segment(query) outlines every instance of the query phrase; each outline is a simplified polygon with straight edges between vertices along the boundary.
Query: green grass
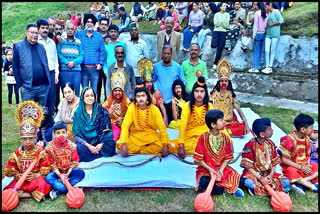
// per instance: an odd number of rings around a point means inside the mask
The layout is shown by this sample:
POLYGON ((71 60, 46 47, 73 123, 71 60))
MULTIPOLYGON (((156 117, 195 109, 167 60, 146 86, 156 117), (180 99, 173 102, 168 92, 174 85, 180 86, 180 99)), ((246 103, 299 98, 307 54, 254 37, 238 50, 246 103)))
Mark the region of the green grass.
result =
MULTIPOLYGON (((13 211, 18 212, 23 212, 27 210, 31 212, 55 211, 70 212, 90 212, 94 211, 101 212, 123 212, 127 211, 136 212, 141 212, 145 211, 154 212, 194 212, 193 202, 198 193, 191 189, 182 189, 164 188, 160 191, 129 191, 116 190, 111 192, 98 190, 85 191, 85 201, 82 207, 76 210, 69 208, 65 202, 65 195, 61 195, 55 201, 47 200, 38 204, 34 199, 22 199, 13 211)), ((214 211, 219 212, 273 212, 269 197, 252 197, 245 191, 245 197, 240 199, 232 195, 227 195, 213 196, 214 204, 214 211)), ((7 97, 7 87, 2 76, 2 169, 3 171, 9 155, 20 145, 19 140, 19 130, 14 119, 14 109, 8 108, 7 97)), ((294 117, 302 112, 297 111, 267 106, 261 106, 248 103, 241 103, 241 107, 249 107, 262 117, 268 117, 285 132, 290 132, 295 128, 292 126, 294 117)), ((296 195, 293 191, 290 195, 292 200, 292 212, 318 212, 318 195, 311 192, 307 191, 305 196, 296 195)), ((317 119, 318 115, 314 114, 308 114, 317 119)))
POLYGON ((305 36, 309 37, 313 36, 318 35, 318 19, 319 21, 318 12, 318 2, 297 2, 293 7, 285 10, 283 14, 284 22, 284 23, 281 27, 281 34, 283 35, 288 34, 296 38, 300 36, 305 36))

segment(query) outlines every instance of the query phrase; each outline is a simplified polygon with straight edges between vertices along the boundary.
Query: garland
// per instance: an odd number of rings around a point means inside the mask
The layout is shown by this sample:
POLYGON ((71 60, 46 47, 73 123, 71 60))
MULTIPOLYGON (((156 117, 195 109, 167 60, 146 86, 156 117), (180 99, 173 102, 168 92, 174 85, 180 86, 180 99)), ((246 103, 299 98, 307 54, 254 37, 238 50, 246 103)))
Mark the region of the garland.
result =
POLYGON ((138 128, 143 130, 147 127, 149 118, 149 106, 147 106, 146 111, 147 111, 146 113, 146 117, 144 126, 141 125, 140 116, 140 109, 138 103, 136 105, 136 110, 137 118, 138 128))
POLYGON ((200 125, 204 123, 205 122, 206 106, 205 104, 201 105, 203 106, 202 114, 201 116, 201 120, 199 121, 197 120, 195 110, 195 105, 192 105, 192 114, 194 122, 198 125, 200 125))

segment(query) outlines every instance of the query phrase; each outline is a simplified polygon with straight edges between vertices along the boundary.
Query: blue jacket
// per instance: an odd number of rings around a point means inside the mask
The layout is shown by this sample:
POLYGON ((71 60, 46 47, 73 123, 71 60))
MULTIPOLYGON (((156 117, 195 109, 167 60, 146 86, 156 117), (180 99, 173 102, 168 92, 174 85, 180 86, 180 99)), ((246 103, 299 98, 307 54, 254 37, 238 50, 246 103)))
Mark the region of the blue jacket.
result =
MULTIPOLYGON (((32 88, 32 74, 33 76, 31 45, 27 40, 26 37, 24 40, 19 42, 15 43, 14 47, 13 58, 13 65, 12 63, 13 72, 17 85, 18 89, 22 86, 25 88, 32 88)), ((38 53, 40 57, 41 63, 42 63, 45 70, 46 75, 49 82, 49 87, 51 83, 50 76, 46 52, 44 47, 42 44, 36 43, 36 48, 38 53)))

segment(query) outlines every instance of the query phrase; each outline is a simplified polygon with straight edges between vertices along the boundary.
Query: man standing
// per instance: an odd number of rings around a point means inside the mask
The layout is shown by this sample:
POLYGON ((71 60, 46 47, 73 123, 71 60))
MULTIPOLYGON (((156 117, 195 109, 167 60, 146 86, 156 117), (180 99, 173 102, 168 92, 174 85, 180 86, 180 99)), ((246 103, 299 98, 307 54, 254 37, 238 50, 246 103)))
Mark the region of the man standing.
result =
POLYGON ((80 40, 75 38, 74 35, 76 30, 74 24, 70 21, 66 26, 67 35, 67 39, 57 45, 58 56, 60 64, 60 75, 59 77, 60 81, 61 89, 63 89, 66 83, 69 82, 73 83, 74 88, 77 96, 79 97, 81 77, 81 64, 83 60, 83 49, 80 40))
POLYGON ((48 36, 50 39, 54 39, 54 30, 55 18, 51 16, 47 16, 46 19, 49 25, 49 31, 48 36))
POLYGON ((155 64, 154 65, 153 79, 153 83, 155 94, 156 99, 158 99, 162 96, 168 117, 168 125, 173 118, 172 113, 172 98, 173 94, 172 89, 172 85, 175 80, 178 79, 182 80, 185 85, 186 83, 185 78, 181 67, 178 63, 171 59, 172 53, 172 48, 167 45, 163 47, 162 54, 162 60, 155 64))
POLYGON ((122 71, 124 72, 126 77, 126 81, 124 89, 124 91, 127 97, 132 100, 132 99, 134 95, 134 90, 136 85, 136 81, 134 72, 132 66, 124 62, 125 54, 124 46, 118 45, 116 46, 115 47, 115 54, 116 62, 111 64, 108 68, 106 91, 107 97, 110 95, 111 91, 111 77, 113 72, 117 72, 122 71))
POLYGON ((180 48, 181 36, 181 34, 173 30, 174 24, 174 19, 170 16, 165 19, 165 30, 157 32, 157 46, 158 52, 157 61, 160 61, 162 56, 162 50, 165 45, 170 45, 168 46, 172 47, 172 59, 175 61, 177 61, 177 56, 179 52, 180 48))
POLYGON ((48 62, 46 55, 46 51, 42 44, 37 43, 39 33, 36 24, 28 24, 26 30, 26 36, 24 40, 16 43, 15 44, 13 56, 13 72, 17 85, 17 87, 21 89, 21 95, 22 101, 28 100, 32 100, 38 103, 43 106, 46 106, 50 81, 51 83, 48 62))
POLYGON ((61 38, 63 31, 63 27, 61 23, 60 22, 56 22, 58 23, 55 23, 54 28, 54 35, 53 39, 56 45, 57 45, 59 41, 58 41, 59 39, 61 43, 62 42, 62 38, 61 38))
MULTIPOLYGON (((99 73, 102 67, 106 60, 106 52, 103 39, 100 33, 93 30, 97 20, 93 14, 84 14, 84 18, 85 30, 75 32, 75 36, 80 40, 83 47, 84 54, 84 58, 82 63, 81 76, 81 82, 83 88, 89 86, 89 82, 95 93, 97 93, 97 88, 99 77, 99 73)), ((100 103, 100 99, 98 99, 98 103, 100 103)))
POLYGON ((48 111, 49 115, 53 116, 54 112, 54 108, 56 101, 56 96, 59 96, 59 94, 56 94, 56 85, 59 81, 58 76, 59 78, 59 66, 57 52, 56 45, 54 41, 48 37, 49 29, 49 25, 47 21, 43 19, 39 19, 37 22, 37 25, 39 32, 40 35, 38 39, 38 43, 42 44, 45 48, 48 61, 48 63, 50 74, 50 81, 51 85, 50 85, 48 97, 47 102, 48 111))
POLYGON ((186 79, 186 87, 189 93, 191 91, 194 84, 198 79, 198 77, 202 76, 206 79, 208 78, 206 65, 205 62, 199 59, 200 49, 199 45, 197 43, 193 43, 190 47, 190 59, 185 60, 181 65, 184 75, 186 79))
MULTIPOLYGON (((103 38, 104 43, 106 43, 108 36, 109 38, 108 32, 109 22, 108 24, 108 19, 107 19, 104 17, 102 17, 99 22, 100 33, 103 38)), ((101 96, 102 86, 103 86, 105 93, 106 89, 105 87, 106 85, 106 77, 102 68, 99 72, 99 78, 97 88, 97 98, 99 101, 101 96)), ((103 100, 104 102, 107 98, 106 94, 104 96, 104 100, 103 100)))
POLYGON ((131 38, 127 40, 124 41, 126 45, 127 51, 127 60, 126 62, 132 66, 134 70, 137 83, 140 78, 141 81, 141 76, 137 68, 137 64, 140 59, 145 58, 143 57, 149 58, 147 46, 147 43, 139 37, 138 23, 132 23, 129 25, 129 29, 131 38))
POLYGON ((78 20, 79 22, 77 15, 76 17, 76 13, 74 11, 71 13, 71 17, 70 22, 72 22, 75 26, 77 29, 78 25, 78 20))

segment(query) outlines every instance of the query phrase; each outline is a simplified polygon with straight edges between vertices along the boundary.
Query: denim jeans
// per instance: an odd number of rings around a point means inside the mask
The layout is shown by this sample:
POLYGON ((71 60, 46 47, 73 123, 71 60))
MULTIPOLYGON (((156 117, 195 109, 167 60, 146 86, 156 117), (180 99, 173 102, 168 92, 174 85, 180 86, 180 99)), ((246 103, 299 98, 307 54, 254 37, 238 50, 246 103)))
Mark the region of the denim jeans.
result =
POLYGON ((215 31, 212 33, 212 37, 211 46, 213 48, 217 48, 216 53, 216 55, 214 63, 216 66, 221 57, 223 49, 224 49, 226 40, 227 32, 215 31))
POLYGON ((65 71, 67 72, 62 71, 59 75, 59 80, 62 92, 63 92, 63 89, 67 82, 71 82, 73 84, 75 91, 76 94, 79 98, 80 90, 81 76, 81 72, 79 71, 75 71, 69 72, 71 71, 65 71))
POLYGON ((201 29, 198 35, 198 37, 197 42, 200 47, 200 49, 202 48, 206 35, 212 32, 210 29, 201 29))
POLYGON ((49 86, 44 84, 43 85, 35 86, 31 86, 33 87, 29 89, 27 88, 21 87, 21 96, 22 102, 26 100, 32 100, 36 102, 37 102, 44 107, 46 106, 48 95, 49 90, 49 86))
POLYGON ((92 87, 95 93, 96 94, 97 94, 97 90, 99 75, 99 71, 95 69, 97 67, 89 68, 82 66, 81 75, 81 80, 82 88, 87 87, 89 86, 89 82, 90 80, 90 87, 92 87))
POLYGON ((263 48, 265 40, 265 34, 259 33, 258 35, 257 33, 254 42, 253 59, 253 68, 255 69, 259 69, 260 65, 261 57, 261 55, 263 48))
MULTIPOLYGON (((68 192, 67 188, 60 179, 60 177, 56 175, 56 173, 52 171, 45 177, 46 182, 51 185, 53 189, 61 193, 67 194, 66 193, 68 192)), ((85 172, 81 169, 73 168, 68 178, 70 184, 73 186, 82 180, 85 176, 85 172)))
POLYGON ((266 67, 272 67, 275 56, 276 47, 279 40, 279 38, 272 38, 266 37, 265 40, 265 63, 266 67))
POLYGON ((54 107, 56 103, 56 96, 58 96, 60 95, 56 93, 57 91, 56 89, 57 85, 55 83, 55 73, 53 69, 51 72, 50 70, 51 87, 49 88, 48 97, 46 105, 47 106, 49 115, 53 116, 54 114, 54 107))
MULTIPOLYGON (((281 182, 283 187, 283 190, 288 191, 290 191, 290 182, 288 178, 281 178, 281 182)), ((253 180, 252 180, 248 178, 246 178, 245 181, 244 185, 248 188, 253 189, 255 189, 256 185, 253 180)))
POLYGON ((201 30, 202 26, 200 26, 192 28, 193 32, 191 32, 189 27, 186 28, 183 33, 183 47, 185 48, 189 48, 191 44, 192 36, 193 38, 194 33, 199 32, 201 30))

